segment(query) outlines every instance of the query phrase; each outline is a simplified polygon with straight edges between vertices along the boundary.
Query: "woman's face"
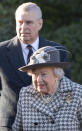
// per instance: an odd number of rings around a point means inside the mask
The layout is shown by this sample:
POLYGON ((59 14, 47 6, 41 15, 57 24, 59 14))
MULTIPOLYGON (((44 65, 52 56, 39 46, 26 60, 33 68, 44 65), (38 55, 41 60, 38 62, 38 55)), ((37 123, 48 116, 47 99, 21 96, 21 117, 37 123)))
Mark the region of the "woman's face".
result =
POLYGON ((32 75, 32 80, 34 88, 39 92, 46 94, 50 94, 53 93, 55 86, 54 88, 55 84, 55 80, 58 78, 54 75, 53 67, 42 67, 44 68, 40 68, 33 70, 32 75))

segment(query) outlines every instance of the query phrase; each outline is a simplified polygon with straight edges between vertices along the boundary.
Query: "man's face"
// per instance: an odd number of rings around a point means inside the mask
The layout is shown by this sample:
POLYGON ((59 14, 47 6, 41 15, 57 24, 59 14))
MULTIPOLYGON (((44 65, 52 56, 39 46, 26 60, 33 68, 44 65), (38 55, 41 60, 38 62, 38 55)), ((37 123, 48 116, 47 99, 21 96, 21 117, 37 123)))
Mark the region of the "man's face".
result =
POLYGON ((30 11, 28 12, 22 11, 20 13, 16 15, 16 29, 17 35, 19 40, 24 43, 29 44, 33 43, 36 39, 40 30, 42 27, 42 19, 38 19, 36 14, 34 13, 36 12, 30 11))

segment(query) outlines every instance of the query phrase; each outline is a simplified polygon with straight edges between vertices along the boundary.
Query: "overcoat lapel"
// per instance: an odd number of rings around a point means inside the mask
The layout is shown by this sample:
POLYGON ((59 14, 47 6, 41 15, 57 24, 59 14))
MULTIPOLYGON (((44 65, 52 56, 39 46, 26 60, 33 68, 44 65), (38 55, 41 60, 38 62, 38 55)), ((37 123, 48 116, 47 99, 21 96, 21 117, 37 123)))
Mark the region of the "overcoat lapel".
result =
MULTIPOLYGON (((22 66, 25 66, 25 64, 22 52, 21 46, 16 36, 15 38, 10 41, 6 49, 6 53, 7 59, 9 59, 10 64, 12 64, 13 69, 17 74, 18 76, 19 74, 19 78, 23 81, 24 84, 25 82, 26 86, 29 80, 29 78, 27 74, 28 73, 18 71, 18 68, 22 66)), ((44 39, 40 38, 39 44, 39 48, 43 46, 45 44, 44 39)))
POLYGON ((44 104, 40 96, 39 94, 39 96, 34 93, 34 90, 33 92, 34 96, 33 94, 31 101, 31 106, 35 108, 41 112, 49 116, 53 119, 54 119, 56 112, 62 108, 65 103, 68 104, 66 101, 66 99, 70 92, 72 96, 72 89, 71 80, 67 79, 65 81, 65 77, 63 77, 63 79, 61 81, 60 86, 57 91, 56 94, 55 94, 52 102, 48 104, 44 104))
POLYGON ((50 113, 49 109, 47 105, 44 105, 43 101, 39 98, 38 98, 36 95, 34 99, 34 96, 30 102, 33 109, 34 108, 38 111, 42 112, 42 114, 45 114, 50 117, 53 118, 53 116, 51 112, 50 113))
POLYGON ((37 104, 38 97, 36 100, 31 101, 32 106, 44 114, 46 114, 46 115, 51 117, 53 120, 56 112, 57 111, 63 106, 63 102, 62 97, 61 98, 58 94, 54 99, 55 99, 55 101, 49 104, 44 104, 41 100, 41 104, 42 103, 40 108, 39 104, 40 106, 40 102, 39 100, 37 104))
POLYGON ((25 65, 25 64, 22 52, 21 46, 16 36, 7 47, 6 56, 7 54, 7 60, 8 58, 11 65, 12 63, 13 70, 18 74, 20 79, 23 80, 24 83, 27 83, 26 77, 27 79, 27 74, 19 71, 18 68, 25 65))
POLYGON ((41 37, 39 37, 39 48, 46 46, 47 46, 47 44, 45 40, 41 37))
MULTIPOLYGON (((50 118, 54 119, 55 113, 57 111, 63 106, 63 99, 62 94, 58 93, 57 94, 56 96, 55 94, 53 101, 52 102, 48 104, 44 104, 42 100, 40 95, 36 95, 36 93, 31 93, 34 95, 31 96, 32 98, 30 102, 32 107, 33 109, 33 107, 36 108, 36 109, 44 114, 47 114, 45 115, 52 117, 50 118)), ((33 90, 33 92, 34 92, 34 91, 33 90)))

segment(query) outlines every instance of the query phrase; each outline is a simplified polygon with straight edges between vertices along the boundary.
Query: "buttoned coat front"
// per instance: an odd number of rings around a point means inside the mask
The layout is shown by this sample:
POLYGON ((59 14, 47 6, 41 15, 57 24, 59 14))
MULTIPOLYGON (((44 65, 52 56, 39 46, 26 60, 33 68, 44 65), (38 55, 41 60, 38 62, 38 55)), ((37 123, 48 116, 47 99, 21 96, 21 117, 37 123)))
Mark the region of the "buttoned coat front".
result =
POLYGON ((20 95, 17 108, 17 113, 15 121, 13 125, 13 131, 78 131, 82 130, 80 126, 81 126, 82 122, 82 86, 69 80, 68 78, 64 77, 61 81, 60 87, 58 89, 51 103, 45 104, 44 103, 41 98, 40 94, 36 93, 36 91, 34 90, 32 85, 28 87, 23 87, 21 91, 20 90, 20 95))

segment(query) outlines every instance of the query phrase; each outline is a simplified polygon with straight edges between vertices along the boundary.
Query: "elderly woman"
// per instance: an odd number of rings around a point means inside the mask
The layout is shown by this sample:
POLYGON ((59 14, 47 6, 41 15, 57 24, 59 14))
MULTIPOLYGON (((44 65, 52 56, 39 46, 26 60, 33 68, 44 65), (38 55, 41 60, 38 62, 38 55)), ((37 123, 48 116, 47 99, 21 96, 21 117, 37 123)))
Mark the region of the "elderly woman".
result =
POLYGON ((19 99, 17 107, 17 113, 15 121, 12 128, 13 131, 62 131, 79 131, 81 130, 82 118, 82 86, 78 84, 73 82, 69 79, 64 76, 64 69, 66 69, 69 67, 69 63, 67 62, 62 61, 62 52, 63 50, 56 49, 55 47, 48 46, 39 49, 31 56, 29 64, 25 66, 20 68, 20 70, 26 72, 30 75, 32 76, 32 82, 33 84, 27 87, 23 87, 21 91, 20 92, 19 99))

